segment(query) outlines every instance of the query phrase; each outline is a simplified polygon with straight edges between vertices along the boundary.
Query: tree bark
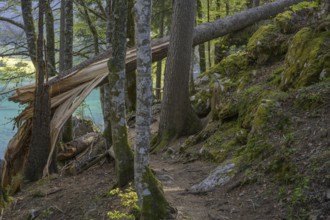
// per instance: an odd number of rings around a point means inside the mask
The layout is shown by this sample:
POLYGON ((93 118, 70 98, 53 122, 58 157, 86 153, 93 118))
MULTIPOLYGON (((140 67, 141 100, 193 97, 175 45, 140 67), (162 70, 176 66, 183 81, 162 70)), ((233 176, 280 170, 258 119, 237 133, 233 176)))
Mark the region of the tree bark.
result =
MULTIPOLYGON (((63 45, 62 43, 63 48, 60 48, 60 57, 63 57, 62 64, 62 66, 60 63, 60 68, 64 68, 60 70, 60 75, 63 75, 65 70, 72 68, 73 64, 73 0, 64 0, 65 4, 63 5, 64 9, 62 8, 61 12, 61 16, 64 16, 64 32, 60 34, 65 35, 60 39, 64 40, 63 45), (62 15, 63 10, 64 10, 64 14, 62 15)), ((67 121, 63 128, 62 139, 64 143, 71 141, 73 138, 73 131, 72 118, 70 117, 67 121)))
MULTIPOLYGON (((103 116, 104 126, 103 135, 106 140, 107 148, 109 150, 112 144, 112 135, 110 117, 110 106, 111 108, 110 101, 110 93, 109 80, 107 77, 107 83, 100 88, 100 93, 102 110, 103 116)), ((109 49, 111 46, 111 38, 112 28, 111 24, 112 6, 112 0, 107 0, 106 4, 106 9, 107 13, 106 18, 107 18, 106 25, 106 34, 107 48, 109 49)))
POLYGON ((44 166, 46 165, 48 156, 50 151, 50 109, 49 90, 49 86, 44 85, 45 75, 47 74, 45 71, 45 63, 43 57, 44 56, 43 49, 44 44, 43 33, 44 14, 45 6, 45 1, 41 0, 39 2, 39 20, 38 27, 37 56, 37 78, 35 96, 34 109, 32 129, 32 137, 30 149, 25 170, 25 178, 30 181, 35 181, 42 178, 44 166))
MULTIPOLYGON (((220 62, 222 58, 222 51, 221 46, 219 42, 217 42, 215 43, 214 52, 214 63, 216 64, 220 62)), ((219 19, 220 19, 221 2, 220 0, 216 0, 216 8, 219 13, 216 16, 216 20, 219 19)))
MULTIPOLYGON (((199 54, 200 60, 199 66, 200 64, 200 71, 201 73, 206 71, 206 60, 205 49, 205 45, 206 44, 202 43, 198 46, 199 50, 199 54)), ((202 22, 203 16, 202 5, 201 0, 198 0, 197 3, 198 4, 197 7, 198 19, 200 21, 196 23, 198 23, 202 22)))
POLYGON ((125 69, 126 47, 127 12, 127 6, 128 8, 127 0, 114 0, 113 11, 113 31, 111 41, 113 53, 108 63, 109 70, 110 102, 110 112, 112 136, 113 146, 116 159, 116 168, 118 180, 118 184, 121 188, 134 179, 134 170, 133 163, 134 159, 133 154, 128 143, 126 119, 125 96, 125 69))
POLYGON ((46 48, 47 68, 47 72, 49 76, 54 76, 56 75, 56 71, 55 52, 55 42, 54 23, 54 19, 51 6, 49 0, 47 0, 46 3, 45 19, 46 23, 46 33, 47 39, 46 44, 46 48))
MULTIPOLYGON (((126 91, 126 102, 127 110, 128 112, 135 111, 136 107, 136 71, 134 70, 126 73, 126 79, 125 83, 126 91)), ((131 48, 135 46, 135 38, 134 21, 133 12, 134 4, 134 0, 128 0, 128 10, 129 10, 127 22, 127 40, 128 38, 127 47, 131 48)))
POLYGON ((26 34, 27 44, 28 49, 31 60, 35 67, 37 67, 36 56, 36 35, 34 25, 34 19, 32 13, 32 1, 30 0, 22 0, 21 3, 22 14, 23 18, 25 34, 26 34))
POLYGON ((189 77, 191 65, 191 59, 193 39, 193 34, 195 17, 196 3, 194 0, 186 0, 184 1, 175 1, 172 21, 170 41, 165 76, 164 93, 160 118, 159 133, 159 147, 162 147, 173 138, 179 136, 192 134, 202 129, 201 122, 193 110, 189 98, 189 77))
POLYGON ((152 116, 152 111, 151 111, 153 96, 151 71, 152 65, 150 37, 151 0, 137 0, 135 9, 136 11, 136 31, 137 53, 137 102, 136 119, 135 160, 134 168, 135 172, 135 185, 138 196, 138 206, 139 204, 141 214, 140 219, 144 220, 155 219, 169 219, 170 207, 165 197, 161 187, 151 171, 149 167, 150 135, 150 127, 152 116))

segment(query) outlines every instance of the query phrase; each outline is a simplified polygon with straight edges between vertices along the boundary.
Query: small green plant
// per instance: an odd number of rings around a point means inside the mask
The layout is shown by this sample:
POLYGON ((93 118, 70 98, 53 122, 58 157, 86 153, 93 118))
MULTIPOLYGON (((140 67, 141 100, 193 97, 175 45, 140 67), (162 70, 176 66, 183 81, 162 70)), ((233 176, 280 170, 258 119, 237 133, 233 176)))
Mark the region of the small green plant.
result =
POLYGON ((111 211, 107 213, 109 219, 128 220, 134 220, 135 218, 134 214, 130 214, 136 212, 138 209, 137 201, 138 199, 137 194, 134 190, 132 186, 130 185, 127 189, 123 190, 116 188, 112 190, 107 194, 112 197, 117 196, 120 198, 121 204, 124 208, 124 212, 119 211, 117 210, 111 211))

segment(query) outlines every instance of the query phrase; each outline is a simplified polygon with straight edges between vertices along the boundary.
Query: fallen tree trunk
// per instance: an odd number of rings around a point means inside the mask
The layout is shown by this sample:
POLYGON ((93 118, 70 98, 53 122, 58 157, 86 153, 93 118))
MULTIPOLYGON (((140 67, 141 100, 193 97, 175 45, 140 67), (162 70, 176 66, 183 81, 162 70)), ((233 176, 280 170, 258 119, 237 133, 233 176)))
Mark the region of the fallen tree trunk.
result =
MULTIPOLYGON (((51 102, 52 117, 51 122, 51 152, 44 170, 44 175, 48 175, 48 170, 58 137, 60 131, 67 120, 94 88, 106 82, 105 80, 108 75, 108 71, 107 62, 111 53, 112 52, 108 51, 100 55, 84 62, 69 71, 69 74, 63 77, 54 77, 49 81, 51 102)), ((5 163, 3 171, 2 187, 6 187, 12 183, 12 177, 21 175, 29 149, 31 129, 31 122, 33 111, 33 106, 35 85, 33 84, 16 89, 16 94, 10 97, 10 100, 24 104, 29 104, 21 114, 15 119, 18 126, 17 134, 13 137, 8 146, 5 156, 5 163)), ((254 8, 245 11, 213 22, 200 25, 195 28, 194 41, 194 45, 199 44, 244 28, 260 20, 269 18, 281 12, 291 5, 304 1, 302 0, 278 0, 278 1, 254 8)), ((169 37, 165 37, 152 43, 152 51, 153 61, 157 61, 166 57, 169 43, 168 41, 169 37)), ((126 69, 128 72, 136 68, 136 50, 134 48, 127 51, 126 60, 126 69)), ((17 190, 16 186, 13 190, 17 190)))

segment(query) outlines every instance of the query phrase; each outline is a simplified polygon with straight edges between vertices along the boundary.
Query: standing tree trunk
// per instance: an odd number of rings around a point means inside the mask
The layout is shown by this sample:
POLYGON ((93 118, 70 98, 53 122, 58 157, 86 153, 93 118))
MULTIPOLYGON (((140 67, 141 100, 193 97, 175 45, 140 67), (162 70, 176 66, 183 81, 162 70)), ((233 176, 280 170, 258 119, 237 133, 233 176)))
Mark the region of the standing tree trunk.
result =
MULTIPOLYGON (((211 60, 211 41, 208 41, 207 45, 208 47, 207 51, 208 53, 208 68, 211 68, 212 65, 211 60)), ((210 20, 210 0, 207 0, 207 21, 209 24, 210 20)))
MULTIPOLYGON (((217 42, 215 43, 214 54, 214 63, 216 64, 220 62, 222 58, 222 51, 221 46, 219 42, 217 42)), ((216 0, 216 7, 218 14, 217 12, 216 19, 220 19, 221 2, 220 0, 216 0)))
POLYGON ((96 55, 100 54, 99 53, 99 36, 97 31, 96 26, 92 21, 89 14, 88 9, 86 5, 84 0, 77 0, 79 4, 80 4, 82 8, 81 9, 78 5, 78 9, 83 16, 83 17, 86 22, 93 37, 94 53, 96 55))
POLYGON ((27 45, 29 53, 31 60, 35 67, 37 67, 36 56, 36 35, 34 25, 34 19, 32 13, 32 0, 23 0, 21 1, 22 17, 23 15, 24 28, 27 40, 27 45))
MULTIPOLYGON (((100 88, 100 92, 102 111, 103 115, 104 127, 103 135, 106 140, 107 148, 109 150, 112 144, 112 135, 110 117, 110 106, 111 108, 110 101, 110 90, 109 83, 107 83, 100 88)), ((111 46, 111 41, 112 25, 111 27, 112 4, 113 0, 107 0, 106 3, 106 20, 107 18, 106 25, 106 36, 107 48, 109 49, 111 46)))
POLYGON ((152 88, 151 65, 152 60, 151 55, 150 32, 151 0, 138 0, 136 4, 136 31, 137 53, 137 99, 136 122, 136 127, 135 162, 134 166, 135 170, 135 184, 138 196, 138 203, 141 215, 140 219, 144 220, 159 219, 169 219, 170 207, 166 199, 159 183, 149 168, 149 151, 150 127, 152 115, 151 111, 153 96, 152 88))
POLYGON ((128 143, 126 119, 125 96, 125 88, 124 84, 125 80, 125 70, 126 48, 127 9, 128 7, 127 0, 114 0, 112 21, 113 23, 111 43, 113 51, 112 57, 108 61, 109 72, 110 100, 110 114, 112 135, 113 147, 115 155, 117 176, 118 176, 118 184, 121 188, 134 179, 134 168, 133 163, 134 159, 133 154, 128 143))
MULTIPOLYGON (((55 40, 54 23, 54 19, 52 10, 51 5, 51 0, 47 0, 46 2, 45 0, 45 10, 46 40, 46 51, 45 55, 47 67, 47 75, 50 76, 54 76, 56 75, 56 71, 55 50, 55 40)), ((57 164, 57 153, 56 149, 53 153, 52 158, 52 162, 49 168, 50 173, 55 173, 58 171, 57 164)))
MULTIPOLYGON (((198 46, 199 50, 199 54, 200 60, 199 64, 200 66, 200 71, 201 73, 206 71, 206 62, 205 47, 205 43, 203 43, 198 46)), ((202 5, 201 0, 197 0, 197 8, 198 20, 200 20, 196 23, 202 23, 203 17, 202 5)))
POLYGON ((56 75, 56 71, 55 52, 55 42, 54 23, 54 19, 52 10, 51 6, 51 2, 48 0, 45 2, 46 6, 45 16, 46 28, 46 48, 47 68, 47 72, 49 76, 54 76, 56 75))
MULTIPOLYGON (((125 83, 126 89, 126 104, 128 112, 133 111, 135 111, 136 107, 136 72, 134 69, 133 71, 127 72, 126 75, 126 79, 125 83)), ((129 10, 127 22, 127 37, 128 41, 127 43, 127 47, 131 48, 135 46, 135 42, 134 23, 133 9, 134 7, 134 0, 128 0, 128 10, 129 10)))
MULTIPOLYGON (((61 26, 64 22, 64 26, 61 33, 64 36, 59 37, 65 42, 61 42, 60 45, 63 48, 60 48, 60 75, 61 74, 66 70, 72 68, 73 64, 73 9, 73 0, 62 0, 61 3, 61 26), (65 4, 62 5, 63 1, 65 4), (63 12, 64 10, 64 14, 62 14, 63 12), (63 59, 62 61, 61 59, 62 57, 63 59)), ((64 126, 62 135, 62 139, 64 143, 71 141, 73 138, 73 130, 72 117, 70 117, 64 126)))
POLYGON ((47 80, 47 74, 45 66, 43 48, 44 43, 43 36, 43 25, 44 19, 45 1, 39 0, 39 20, 38 27, 37 56, 37 69, 35 99, 34 106, 34 110, 32 122, 32 139, 25 170, 25 178, 30 181, 35 181, 42 178, 44 166, 46 165, 48 157, 50 150, 50 109, 49 90, 49 86, 44 85, 45 75, 47 80))
POLYGON ((202 129, 202 125, 200 120, 192 108, 189 97, 189 76, 191 64, 191 57, 193 41, 193 35, 195 16, 196 4, 195 0, 187 0, 183 1, 174 1, 174 10, 171 29, 170 42, 166 66, 164 92, 159 129, 159 149, 168 143, 171 139, 179 136, 193 134, 202 129))
MULTIPOLYGON (((162 72, 162 60, 161 60, 157 62, 156 79, 156 99, 160 101, 161 99, 161 92, 162 72)), ((165 7, 165 1, 161 1, 161 5, 160 20, 159 33, 159 37, 163 37, 164 35, 164 27, 165 11, 164 13, 165 7)))

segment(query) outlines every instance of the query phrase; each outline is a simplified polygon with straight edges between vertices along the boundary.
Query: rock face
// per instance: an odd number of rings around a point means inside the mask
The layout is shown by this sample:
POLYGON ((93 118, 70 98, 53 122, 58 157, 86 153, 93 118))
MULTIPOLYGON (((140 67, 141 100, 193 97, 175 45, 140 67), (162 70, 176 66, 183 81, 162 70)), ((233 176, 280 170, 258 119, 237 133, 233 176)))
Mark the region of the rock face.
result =
POLYGON ((190 190, 194 193, 199 193, 212 191, 214 189, 218 186, 221 186, 225 184, 230 181, 233 176, 235 172, 235 167, 236 167, 234 163, 226 163, 226 164, 218 166, 217 168, 210 173, 210 175, 201 182, 193 186, 192 186, 190 190))

